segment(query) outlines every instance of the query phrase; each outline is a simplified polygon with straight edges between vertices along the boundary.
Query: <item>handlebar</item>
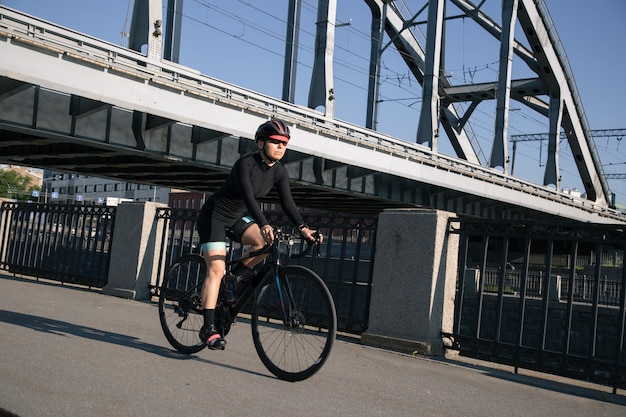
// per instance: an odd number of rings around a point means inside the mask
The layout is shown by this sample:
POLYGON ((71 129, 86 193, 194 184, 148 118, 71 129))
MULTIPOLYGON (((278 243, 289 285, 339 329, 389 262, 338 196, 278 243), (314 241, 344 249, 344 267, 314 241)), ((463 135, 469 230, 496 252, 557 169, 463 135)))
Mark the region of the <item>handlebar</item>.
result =
POLYGON ((315 236, 315 240, 311 241, 307 240, 306 245, 304 249, 301 253, 297 254, 290 254, 290 258, 300 258, 305 256, 309 254, 314 246, 315 248, 316 246, 317 252, 316 256, 319 256, 319 244, 321 241, 323 236, 318 232, 316 232, 314 236, 315 236))
MULTIPOLYGON (((268 243, 262 248, 258 250, 249 252, 244 256, 232 260, 226 263, 231 264, 241 260, 269 253, 275 247, 281 242, 288 242, 294 238, 301 238, 303 237, 299 234, 284 233, 279 229, 274 228, 274 243, 270 245, 268 243)), ((323 236, 320 233, 316 232, 314 241, 307 241, 303 251, 297 254, 290 254, 289 258, 300 258, 309 254, 314 247, 318 248, 323 236)), ((319 252, 318 250, 317 256, 319 256, 319 252)))

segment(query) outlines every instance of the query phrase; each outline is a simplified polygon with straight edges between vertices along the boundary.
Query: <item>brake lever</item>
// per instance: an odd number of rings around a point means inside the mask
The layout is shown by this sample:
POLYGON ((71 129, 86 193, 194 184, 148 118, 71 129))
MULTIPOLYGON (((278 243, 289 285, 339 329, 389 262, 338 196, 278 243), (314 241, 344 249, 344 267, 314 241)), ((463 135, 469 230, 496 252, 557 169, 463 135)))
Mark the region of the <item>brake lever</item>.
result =
POLYGON ((322 234, 318 232, 315 233, 314 255, 317 259, 318 258, 321 256, 320 251, 321 241, 322 243, 323 238, 322 234))
MULTIPOLYGON (((297 254, 290 254, 289 258, 294 258, 294 259, 303 257, 310 253, 314 246, 320 247, 319 246, 319 239, 316 235, 316 238, 314 242, 310 241, 307 240, 303 251, 297 254)), ((319 253, 318 252, 317 257, 319 257, 319 253)))

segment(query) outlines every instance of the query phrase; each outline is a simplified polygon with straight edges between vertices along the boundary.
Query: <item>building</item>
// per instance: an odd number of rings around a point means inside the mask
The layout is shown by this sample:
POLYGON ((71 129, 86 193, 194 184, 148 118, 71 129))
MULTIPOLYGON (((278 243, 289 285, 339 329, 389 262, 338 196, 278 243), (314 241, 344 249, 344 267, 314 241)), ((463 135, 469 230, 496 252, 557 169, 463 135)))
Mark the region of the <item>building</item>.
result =
POLYGON ((206 199, 210 194, 207 193, 189 192, 182 190, 170 190, 168 202, 168 206, 175 209, 200 209, 204 203, 206 199))
POLYGON ((44 170, 41 190, 39 198, 39 202, 57 202, 61 203, 82 202, 89 204, 104 204, 115 205, 120 201, 147 201, 167 203, 170 189, 151 185, 129 183, 117 180, 49 170, 44 170))

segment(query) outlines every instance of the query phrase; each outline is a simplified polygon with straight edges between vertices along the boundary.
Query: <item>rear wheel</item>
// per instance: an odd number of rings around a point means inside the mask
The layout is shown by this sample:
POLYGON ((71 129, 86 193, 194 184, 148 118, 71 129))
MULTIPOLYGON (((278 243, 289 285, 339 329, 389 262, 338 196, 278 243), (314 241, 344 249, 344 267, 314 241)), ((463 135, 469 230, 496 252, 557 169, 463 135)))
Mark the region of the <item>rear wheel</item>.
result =
POLYGON ((199 332, 204 322, 201 300, 201 291, 203 282, 206 275, 206 264, 204 258, 197 254, 187 254, 176 260, 167 271, 164 278, 160 289, 158 306, 161 326, 165 336, 170 344, 177 350, 183 353, 190 354, 198 352, 207 345, 199 340, 199 332))
POLYGON ((253 307, 251 327, 254 345, 261 360, 270 372, 281 379, 289 381, 299 381, 310 377, 320 369, 328 358, 334 342, 336 333, 336 313, 333 299, 323 280, 315 273, 307 268, 296 265, 281 267, 279 276, 267 275, 261 285, 253 307))

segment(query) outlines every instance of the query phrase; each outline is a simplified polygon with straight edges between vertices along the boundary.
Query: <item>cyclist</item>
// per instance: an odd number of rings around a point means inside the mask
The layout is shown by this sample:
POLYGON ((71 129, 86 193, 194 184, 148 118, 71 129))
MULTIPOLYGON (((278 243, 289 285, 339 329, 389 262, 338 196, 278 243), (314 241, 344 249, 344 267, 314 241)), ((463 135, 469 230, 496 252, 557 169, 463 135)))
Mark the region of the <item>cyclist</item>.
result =
MULTIPOLYGON (((207 264, 207 275, 202 290, 202 304, 204 316, 204 324, 200 331, 200 339, 207 344, 209 349, 225 349, 226 341, 214 328, 214 314, 221 280, 225 272, 226 242, 227 237, 248 246, 248 250, 259 250, 266 244, 272 244, 274 237, 273 229, 268 223, 257 199, 266 196, 275 186, 283 209, 293 224, 298 227, 304 238, 311 241, 315 241, 315 231, 310 229, 304 222, 293 200, 287 171, 279 161, 285 154, 290 135, 289 127, 282 120, 272 119, 260 125, 254 137, 259 151, 242 156, 234 165, 230 174, 220 189, 207 199, 201 210, 197 224, 203 255, 207 264)), ((245 282, 254 276, 253 267, 263 260, 265 254, 242 261, 233 270, 239 281, 245 282)))

